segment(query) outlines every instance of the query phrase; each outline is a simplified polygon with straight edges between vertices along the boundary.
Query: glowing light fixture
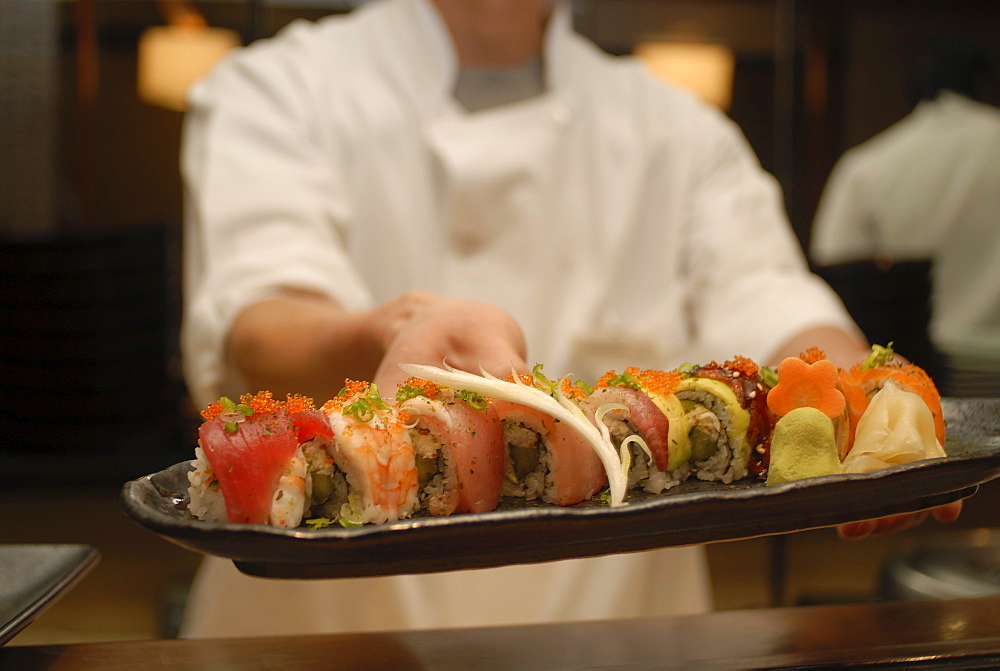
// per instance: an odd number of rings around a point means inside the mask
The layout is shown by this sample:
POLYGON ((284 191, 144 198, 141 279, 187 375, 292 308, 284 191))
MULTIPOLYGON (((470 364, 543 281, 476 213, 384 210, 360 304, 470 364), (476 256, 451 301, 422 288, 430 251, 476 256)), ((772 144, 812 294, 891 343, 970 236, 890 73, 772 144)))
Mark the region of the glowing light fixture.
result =
POLYGON ((689 42, 647 42, 637 45, 634 52, 650 69, 654 74, 678 86, 692 91, 702 99, 725 110, 729 108, 732 96, 732 87, 735 59, 733 51, 724 45, 689 42))
POLYGON ((140 37, 138 48, 137 87, 140 98, 148 103, 183 112, 189 87, 207 72, 218 59, 230 50, 241 45, 240 35, 232 30, 209 27, 204 18, 189 2, 163 1, 158 3, 167 25, 148 28, 140 37))

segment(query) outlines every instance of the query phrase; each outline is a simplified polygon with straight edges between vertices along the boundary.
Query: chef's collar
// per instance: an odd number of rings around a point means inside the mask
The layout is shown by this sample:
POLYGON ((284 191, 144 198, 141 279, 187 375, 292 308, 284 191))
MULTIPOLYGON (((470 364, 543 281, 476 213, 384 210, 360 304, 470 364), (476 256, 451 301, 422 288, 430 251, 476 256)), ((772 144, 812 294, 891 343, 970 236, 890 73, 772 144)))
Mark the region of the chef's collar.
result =
MULTIPOLYGON (((440 78, 437 83, 441 91, 450 95, 458 74, 458 61, 450 34, 444 21, 430 0, 411 0, 416 17, 417 29, 421 36, 434 70, 440 78)), ((555 0, 553 12, 548 21, 542 49, 545 82, 549 90, 558 87, 561 74, 559 45, 572 31, 571 14, 567 0, 555 0)))

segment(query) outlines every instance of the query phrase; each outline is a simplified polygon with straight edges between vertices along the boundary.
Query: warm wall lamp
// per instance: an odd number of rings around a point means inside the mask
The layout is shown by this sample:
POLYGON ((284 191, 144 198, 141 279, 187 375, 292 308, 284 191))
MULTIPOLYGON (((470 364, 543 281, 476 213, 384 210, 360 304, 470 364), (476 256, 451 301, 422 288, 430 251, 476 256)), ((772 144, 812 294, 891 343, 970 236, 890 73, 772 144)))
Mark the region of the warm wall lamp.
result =
POLYGON ((634 52, 657 76, 696 93, 700 98, 727 111, 731 102, 735 57, 731 49, 723 45, 693 42, 665 42, 645 42, 636 46, 634 52))
POLYGON ((140 98, 146 102, 177 111, 184 111, 188 88, 209 70, 214 63, 227 52, 241 44, 240 36, 236 31, 208 26, 203 16, 191 3, 178 0, 159 0, 157 4, 166 22, 165 26, 156 26, 146 29, 140 37, 138 48, 137 87, 140 98))

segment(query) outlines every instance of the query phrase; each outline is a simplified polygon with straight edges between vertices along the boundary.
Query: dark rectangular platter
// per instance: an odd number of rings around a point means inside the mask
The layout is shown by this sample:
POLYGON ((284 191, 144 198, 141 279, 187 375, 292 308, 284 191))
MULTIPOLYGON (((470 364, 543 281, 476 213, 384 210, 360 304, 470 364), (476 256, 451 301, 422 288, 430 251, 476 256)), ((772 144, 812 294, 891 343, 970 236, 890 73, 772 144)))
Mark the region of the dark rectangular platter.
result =
POLYGON ((810 478, 770 488, 752 477, 729 485, 692 479, 660 495, 631 493, 626 506, 613 508, 595 499, 566 508, 505 498, 495 512, 437 517, 416 516, 396 523, 355 528, 285 529, 265 526, 206 523, 192 518, 186 509, 188 461, 124 484, 121 499, 125 510, 136 522, 180 545, 197 552, 229 558, 246 574, 278 578, 335 578, 431 572, 508 565, 724 541, 792 532, 932 507, 973 495, 979 485, 1000 476, 1000 399, 947 399, 942 400, 947 424, 946 458, 915 462, 870 473, 810 478))

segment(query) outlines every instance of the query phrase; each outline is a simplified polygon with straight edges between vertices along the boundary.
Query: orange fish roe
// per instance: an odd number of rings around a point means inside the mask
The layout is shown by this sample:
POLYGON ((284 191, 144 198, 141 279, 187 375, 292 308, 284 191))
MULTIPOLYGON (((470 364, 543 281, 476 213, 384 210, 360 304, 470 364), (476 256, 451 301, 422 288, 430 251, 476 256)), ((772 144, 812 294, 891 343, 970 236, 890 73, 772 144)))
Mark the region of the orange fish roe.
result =
MULTIPOLYGON (((261 391, 254 395, 248 393, 241 396, 239 402, 241 404, 250 407, 254 412, 254 414, 262 414, 274 412, 281 407, 280 403, 273 400, 271 392, 261 391)), ((228 411, 222 406, 221 400, 209 404, 200 414, 206 420, 211 420, 228 411)))
MULTIPOLYGON (((616 370, 612 369, 603 374, 597 381, 593 387, 596 389, 607 387, 613 379, 620 377, 616 370)), ((625 368, 622 374, 637 378, 639 374, 639 368, 634 366, 625 368)))
POLYGON ((648 393, 666 395, 672 394, 683 377, 678 371, 666 371, 649 369, 641 372, 638 377, 643 387, 648 393))
MULTIPOLYGON (((313 399, 297 394, 288 394, 286 402, 273 399, 273 393, 269 391, 260 391, 255 394, 244 393, 239 399, 239 403, 252 409, 254 415, 271 414, 283 409, 292 414, 315 409, 313 399)), ((210 420, 227 411, 222 407, 221 400, 210 404, 200 414, 206 420, 210 420)))
POLYGON ((593 385, 595 389, 599 389, 608 386, 610 380, 617 376, 616 370, 609 370, 600 377, 593 385))
POLYGON ((825 360, 827 358, 825 352, 816 347, 811 347, 799 354, 799 358, 808 363, 814 363, 821 360, 825 360))
MULTIPOLYGON (((536 386, 534 377, 530 374, 522 374, 517 377, 524 384, 530 386, 536 386)), ((502 381, 510 382, 514 382, 514 378, 513 374, 504 377, 502 381)))
POLYGON ((567 378, 562 378, 560 381, 560 389, 562 393, 566 398, 575 399, 581 399, 586 396, 586 392, 582 389, 574 384, 567 378))
MULTIPOLYGON (((678 371, 665 371, 653 369, 640 370, 637 366, 626 367, 622 375, 626 375, 636 380, 643 389, 650 394, 667 395, 672 394, 678 383, 683 379, 683 375, 678 371)), ((595 384, 593 388, 597 389, 609 386, 610 382, 619 376, 615 370, 607 371, 595 384)))
POLYGON ((325 402, 321 409, 328 414, 333 411, 341 409, 345 403, 354 397, 367 391, 370 384, 369 382, 346 379, 344 388, 339 395, 325 402))
POLYGON ((429 381, 414 377, 409 377, 400 387, 410 387, 419 390, 419 394, 431 399, 435 399, 441 396, 442 391, 442 387, 429 381))
POLYGON ((313 410, 315 409, 314 400, 310 397, 303 396, 299 394, 288 394, 285 403, 285 407, 288 412, 292 414, 313 410))
POLYGON ((206 421, 210 421, 225 411, 222 407, 220 402, 217 401, 209 404, 205 409, 200 412, 200 414, 206 421))
POLYGON ((249 407, 254 410, 255 414, 270 414, 282 409, 283 403, 274 399, 271 391, 260 391, 255 394, 243 394, 240 398, 240 403, 249 407))
POLYGON ((752 360, 743 356, 735 356, 734 359, 726 362, 724 367, 729 370, 734 371, 738 371, 744 376, 748 378, 752 378, 758 374, 759 366, 752 360))

